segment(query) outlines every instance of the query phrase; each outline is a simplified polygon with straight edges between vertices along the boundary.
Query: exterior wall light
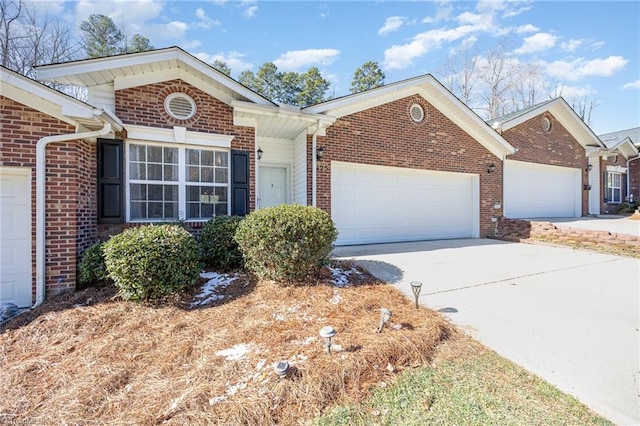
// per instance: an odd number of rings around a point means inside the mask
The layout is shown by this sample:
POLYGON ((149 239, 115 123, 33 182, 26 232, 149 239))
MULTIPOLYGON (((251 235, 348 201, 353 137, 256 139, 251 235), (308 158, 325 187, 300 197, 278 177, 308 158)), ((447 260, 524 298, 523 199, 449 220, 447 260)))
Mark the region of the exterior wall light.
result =
POLYGON ((493 163, 488 166, 487 173, 489 173, 489 174, 493 173, 495 169, 495 165, 493 163))
POLYGON ((592 165, 590 164, 588 164, 586 168, 587 173, 588 172, 592 170, 592 165))
POLYGON ((322 338, 324 339, 325 343, 325 348, 328 354, 332 354, 331 353, 332 338, 336 335, 336 331, 330 326, 326 326, 321 329, 319 333, 322 338))
POLYGON ((423 282, 413 281, 410 284, 415 300, 416 309, 418 309, 419 308, 418 301, 419 296, 421 291, 422 283, 423 282))
POLYGON ((287 374, 289 370, 290 365, 289 365, 288 361, 284 360, 276 363, 275 363, 273 368, 276 375, 280 378, 284 378, 287 374))
POLYGON ((392 315, 391 311, 385 308, 381 308, 380 311, 380 322, 378 330, 378 333, 382 333, 381 332, 384 326, 389 320, 392 315))
POLYGON ((583 187, 583 189, 588 191, 591 190, 591 185, 587 184, 586 183, 583 187))
POLYGON ((316 152, 316 157, 317 161, 319 161, 323 158, 324 152, 324 147, 317 147, 316 152))
POLYGON ((261 148, 260 146, 257 151, 257 158, 259 162, 262 158, 263 154, 264 151, 261 148))

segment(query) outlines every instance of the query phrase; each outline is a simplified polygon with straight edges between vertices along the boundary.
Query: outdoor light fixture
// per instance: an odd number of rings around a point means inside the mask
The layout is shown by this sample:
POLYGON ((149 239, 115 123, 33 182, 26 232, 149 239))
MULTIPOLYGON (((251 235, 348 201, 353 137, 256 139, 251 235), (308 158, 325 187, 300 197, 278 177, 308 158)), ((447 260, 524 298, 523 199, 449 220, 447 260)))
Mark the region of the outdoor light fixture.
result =
POLYGON ((317 161, 319 161, 323 158, 324 152, 324 147, 317 147, 316 152, 316 157, 317 161))
POLYGON ((413 281, 410 283, 413 294, 415 298, 416 309, 418 309, 419 305, 418 304, 418 299, 421 291, 422 283, 423 282, 413 281))
POLYGON ((589 191, 587 190, 591 190, 591 185, 587 184, 586 183, 583 187, 583 189, 589 191))
POLYGON ((495 169, 495 165, 493 163, 488 166, 487 173, 489 173, 489 174, 493 173, 495 169))
POLYGON ((260 161, 262 157, 264 151, 263 151, 260 146, 257 151, 257 159, 260 161))
POLYGON ((389 320, 392 314, 393 313, 389 310, 385 308, 381 308, 380 311, 380 322, 378 332, 380 334, 384 326, 389 320))
POLYGON ((290 366, 289 365, 288 361, 284 360, 274 363, 274 367, 273 367, 275 374, 279 376, 279 378, 283 378, 286 376, 290 366))
POLYGON ((586 168, 587 173, 588 172, 592 170, 592 165, 590 164, 588 164, 586 168))
POLYGON ((325 343, 325 347, 328 354, 332 354, 331 353, 332 338, 336 335, 336 331, 330 326, 325 326, 319 331, 320 336, 324 339, 325 343))

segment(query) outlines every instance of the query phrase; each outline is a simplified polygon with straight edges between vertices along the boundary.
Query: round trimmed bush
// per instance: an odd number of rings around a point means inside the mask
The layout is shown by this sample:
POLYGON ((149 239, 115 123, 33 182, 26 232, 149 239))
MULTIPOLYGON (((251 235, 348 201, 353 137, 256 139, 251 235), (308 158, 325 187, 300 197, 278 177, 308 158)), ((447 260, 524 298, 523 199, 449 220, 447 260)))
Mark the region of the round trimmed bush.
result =
POLYGON ((85 286, 102 282, 103 284, 108 278, 108 274, 106 268, 102 247, 102 243, 97 242, 85 250, 81 261, 78 266, 78 279, 80 284, 85 286))
POLYGON ((149 225, 128 229, 114 236, 103 245, 103 250, 108 274, 119 289, 120 296, 128 300, 155 299, 170 295, 195 284, 199 278, 199 252, 197 243, 191 234, 180 226, 172 225, 149 225))
POLYGON ((328 263, 334 242, 337 237, 337 231, 333 222, 327 213, 315 207, 284 204, 254 211, 239 224, 235 237, 244 258, 246 268, 260 278, 289 281, 302 280, 317 272, 320 268, 328 263))
POLYGON ((235 233, 239 224, 243 219, 241 216, 216 216, 208 221, 203 228, 200 238, 200 244, 202 259, 207 265, 216 268, 228 269, 238 267, 242 265, 242 256, 237 243, 234 239, 235 233))

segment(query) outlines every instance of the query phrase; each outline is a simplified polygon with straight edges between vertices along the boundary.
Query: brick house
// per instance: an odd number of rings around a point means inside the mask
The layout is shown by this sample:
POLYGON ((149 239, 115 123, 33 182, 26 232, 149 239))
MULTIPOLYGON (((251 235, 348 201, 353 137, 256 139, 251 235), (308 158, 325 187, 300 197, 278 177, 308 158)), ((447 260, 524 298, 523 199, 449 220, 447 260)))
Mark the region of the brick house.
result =
MULTIPOLYGON (((176 47, 147 52, 37 67, 38 80, 87 88, 86 104, 2 68, 2 142, 0 164, 3 266, 8 252, 24 262, 14 276, 5 267, 0 274, 0 300, 27 306, 61 290, 75 288, 77 262, 89 244, 132 225, 184 219, 192 227, 199 227, 214 215, 231 214, 244 215, 257 208, 286 203, 318 206, 332 215, 340 234, 337 244, 348 244, 452 238, 479 238, 494 235, 497 218, 518 211, 517 202, 503 194, 508 179, 522 179, 517 172, 508 173, 513 164, 534 164, 541 181, 558 176, 556 168, 573 177, 573 186, 562 187, 570 199, 580 192, 580 205, 563 215, 579 216, 585 213, 586 193, 582 192, 586 164, 585 147, 598 146, 599 141, 562 100, 551 101, 544 109, 505 120, 499 130, 488 125, 429 74, 304 108, 275 104, 180 49, 176 47), (15 238, 9 231, 27 224, 29 229, 15 238), (539 131, 541 119, 551 120, 551 131, 539 131), (24 197, 8 202, 12 188, 24 197), (554 141, 538 142, 545 135, 554 141), (23 222, 9 223, 4 217, 23 222)), ((526 213, 534 216, 542 211, 534 203, 526 213)))
POLYGON ((598 200, 593 202, 600 208, 595 214, 616 214, 621 204, 626 201, 632 203, 640 198, 640 164, 637 160, 640 146, 640 127, 604 134, 599 136, 606 148, 597 153, 593 160, 593 172, 600 184, 596 195, 598 200))

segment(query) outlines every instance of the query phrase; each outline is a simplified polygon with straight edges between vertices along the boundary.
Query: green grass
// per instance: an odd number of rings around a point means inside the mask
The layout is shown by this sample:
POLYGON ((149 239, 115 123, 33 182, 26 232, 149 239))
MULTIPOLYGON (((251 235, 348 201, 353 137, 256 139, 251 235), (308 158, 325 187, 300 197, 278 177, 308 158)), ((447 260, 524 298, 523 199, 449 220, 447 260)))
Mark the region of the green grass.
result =
POLYGON ((485 351, 477 356, 464 356, 429 367, 406 371, 393 383, 377 389, 369 399, 358 405, 333 407, 316 421, 316 425, 506 425, 611 425, 608 421, 596 415, 574 398, 561 392, 548 383, 492 352, 485 351))

